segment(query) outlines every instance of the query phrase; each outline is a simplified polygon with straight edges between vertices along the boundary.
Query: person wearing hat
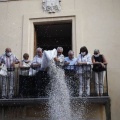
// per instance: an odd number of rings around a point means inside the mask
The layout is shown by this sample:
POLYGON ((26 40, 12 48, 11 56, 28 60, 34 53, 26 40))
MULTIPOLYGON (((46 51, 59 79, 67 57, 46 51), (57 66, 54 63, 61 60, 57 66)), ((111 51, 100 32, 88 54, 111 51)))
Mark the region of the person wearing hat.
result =
POLYGON ((92 57, 93 69, 95 80, 95 90, 98 96, 102 96, 103 94, 103 87, 104 81, 105 71, 106 69, 105 64, 107 64, 107 62, 103 54, 100 54, 100 51, 97 49, 94 50, 94 55, 92 57))

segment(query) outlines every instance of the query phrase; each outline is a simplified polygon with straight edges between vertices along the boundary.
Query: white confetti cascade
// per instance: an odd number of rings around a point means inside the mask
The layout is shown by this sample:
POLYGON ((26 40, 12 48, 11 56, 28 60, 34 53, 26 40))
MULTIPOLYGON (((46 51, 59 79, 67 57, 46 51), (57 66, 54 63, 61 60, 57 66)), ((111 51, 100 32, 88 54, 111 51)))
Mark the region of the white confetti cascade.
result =
POLYGON ((66 84, 65 79, 65 77, 64 70, 63 70, 55 65, 54 61, 51 61, 49 65, 48 73, 50 77, 51 91, 50 89, 49 98, 50 114, 51 120, 72 120, 71 116, 70 101, 69 91, 66 84))

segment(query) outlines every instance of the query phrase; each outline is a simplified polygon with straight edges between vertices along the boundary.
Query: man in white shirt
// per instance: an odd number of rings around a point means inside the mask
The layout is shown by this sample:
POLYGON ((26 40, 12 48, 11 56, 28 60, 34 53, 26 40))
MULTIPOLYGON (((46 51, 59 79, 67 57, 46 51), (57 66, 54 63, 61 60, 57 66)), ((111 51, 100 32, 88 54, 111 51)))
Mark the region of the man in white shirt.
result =
POLYGON ((54 59, 56 63, 56 65, 61 66, 65 65, 64 64, 64 55, 62 54, 63 52, 63 48, 61 47, 57 47, 57 57, 55 58, 54 59))
POLYGON ((5 64, 7 68, 7 76, 1 76, 2 82, 2 98, 6 98, 7 96, 7 91, 8 93, 8 97, 11 98, 14 96, 14 86, 15 80, 14 82, 15 78, 15 64, 18 64, 19 62, 19 61, 16 57, 12 52, 10 48, 6 48, 5 50, 5 54, 2 55, 0 59, 0 65, 3 64, 5 64))
POLYGON ((32 68, 38 71, 39 69, 40 71, 42 59, 42 48, 37 48, 36 53, 36 55, 33 59, 31 63, 31 68, 32 68))
POLYGON ((42 47, 41 49, 40 47, 36 49, 36 54, 31 63, 31 66, 29 67, 31 67, 29 71, 29 75, 32 76, 36 75, 35 78, 35 82, 34 80, 35 86, 34 85, 35 88, 35 95, 37 96, 39 92, 42 88, 44 84, 43 83, 42 77, 41 74, 42 70, 41 72, 42 68, 41 70, 42 56, 43 56, 42 47))

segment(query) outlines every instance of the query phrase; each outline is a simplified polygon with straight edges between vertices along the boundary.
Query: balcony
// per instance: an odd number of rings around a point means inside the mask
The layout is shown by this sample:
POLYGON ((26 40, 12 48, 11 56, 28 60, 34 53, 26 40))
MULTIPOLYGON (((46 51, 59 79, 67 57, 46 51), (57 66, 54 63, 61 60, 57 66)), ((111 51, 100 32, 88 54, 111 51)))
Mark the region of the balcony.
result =
MULTIPOLYGON (((48 76, 47 71, 43 71, 35 70, 38 72, 34 75, 29 77, 27 71, 28 73, 29 68, 20 68, 22 69, 16 68, 15 70, 10 73, 14 72, 14 94, 15 94, 12 99, 7 98, 3 100, 1 95, 0 104, 1 107, 8 106, 16 106, 35 105, 44 104, 48 102, 49 99, 48 94, 47 94, 50 89, 49 80, 50 82, 49 74, 48 76)), ((65 66, 61 68, 65 71, 66 84, 67 83, 70 90, 71 101, 72 103, 77 102, 84 102, 84 100, 87 100, 88 103, 101 104, 102 104, 105 106, 106 114, 106 120, 111 120, 110 107, 110 98, 108 92, 108 87, 107 70, 107 66, 106 64, 106 68, 104 80, 104 91, 102 96, 97 96, 95 88, 95 82, 93 73, 92 69, 92 65, 83 65, 79 66, 65 66), (84 89, 83 94, 82 96, 79 96, 79 76, 82 75, 83 79, 89 78, 90 80, 90 96, 87 96, 84 89), (80 73, 82 74, 79 74, 79 68, 82 68, 80 73)), ((1 82, 1 91, 2 89, 2 85, 3 79, 1 82)), ((5 78, 8 79, 8 77, 5 78)), ((9 83, 10 82, 6 83, 9 84, 9 83)), ((86 83, 84 83, 85 86, 86 83)), ((9 90, 8 88, 8 90, 7 93, 9 90)), ((34 74, 34 70, 33 73, 34 74)), ((85 82, 85 80, 83 81, 85 82)))

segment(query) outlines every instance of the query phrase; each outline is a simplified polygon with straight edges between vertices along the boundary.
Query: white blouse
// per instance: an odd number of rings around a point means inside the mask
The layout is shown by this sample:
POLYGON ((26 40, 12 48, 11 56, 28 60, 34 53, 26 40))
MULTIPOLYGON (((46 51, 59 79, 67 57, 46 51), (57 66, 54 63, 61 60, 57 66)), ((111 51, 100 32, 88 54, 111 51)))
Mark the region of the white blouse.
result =
POLYGON ((88 53, 87 55, 83 56, 80 54, 79 55, 77 58, 77 63, 82 62, 86 62, 88 64, 92 64, 91 55, 88 53))
MULTIPOLYGON (((82 62, 86 62, 89 66, 89 64, 93 64, 92 63, 91 55, 88 53, 87 55, 83 56, 80 54, 79 55, 77 58, 77 60, 76 64, 82 62)), ((82 66, 84 67, 80 66, 78 68, 78 73, 82 73, 87 70, 90 70, 90 67, 88 66, 82 66)))

